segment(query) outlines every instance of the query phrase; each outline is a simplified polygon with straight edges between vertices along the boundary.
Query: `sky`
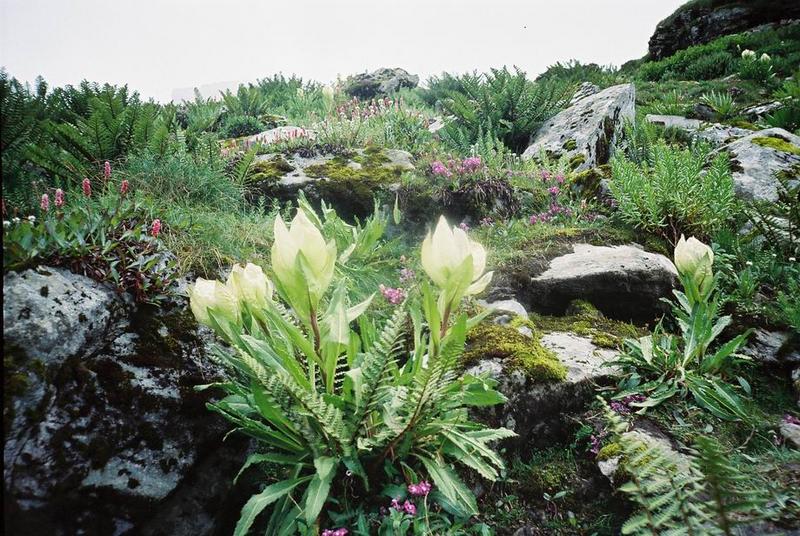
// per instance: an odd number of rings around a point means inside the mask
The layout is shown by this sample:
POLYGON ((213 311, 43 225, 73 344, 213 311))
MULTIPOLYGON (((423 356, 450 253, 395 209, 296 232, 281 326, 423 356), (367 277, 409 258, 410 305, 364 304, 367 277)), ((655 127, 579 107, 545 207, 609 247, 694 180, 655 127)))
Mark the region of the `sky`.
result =
POLYGON ((515 65, 534 76, 556 62, 575 58, 584 63, 617 64, 643 56, 656 24, 675 10, 683 0, 262 0, 0 0, 0 64, 13 76, 29 82, 41 74, 52 87, 87 80, 129 85, 144 97, 164 102, 170 100, 175 89, 225 82, 248 82, 280 72, 327 83, 350 74, 383 67, 401 67, 425 80, 428 76, 446 71, 456 73, 515 65))

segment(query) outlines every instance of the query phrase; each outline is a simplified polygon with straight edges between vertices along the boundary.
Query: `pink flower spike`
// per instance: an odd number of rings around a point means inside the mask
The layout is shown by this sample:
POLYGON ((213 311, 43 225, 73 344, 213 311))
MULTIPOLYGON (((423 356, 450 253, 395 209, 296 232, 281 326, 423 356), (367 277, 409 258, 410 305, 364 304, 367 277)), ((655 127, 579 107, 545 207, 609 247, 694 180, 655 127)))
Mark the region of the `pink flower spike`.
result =
POLYGON ((82 182, 82 187, 83 193, 85 197, 91 197, 92 193, 91 183, 89 179, 88 178, 84 178, 82 182))
POLYGON ((124 179, 121 183, 120 190, 121 195, 124 196, 126 195, 129 189, 129 181, 124 179))
POLYGON ((110 179, 111 175, 111 165, 109 161, 105 161, 104 164, 104 178, 107 182, 110 179))
POLYGON ((155 219, 152 224, 151 230, 151 234, 155 239, 159 236, 161 228, 161 223, 160 219, 155 219))
POLYGON ((47 193, 46 193, 41 196, 40 206, 42 211, 47 212, 49 209, 49 197, 47 193))
POLYGON ((54 202, 56 207, 60 207, 64 205, 64 194, 63 190, 59 188, 59 189, 56 190, 55 194, 55 198, 54 202))

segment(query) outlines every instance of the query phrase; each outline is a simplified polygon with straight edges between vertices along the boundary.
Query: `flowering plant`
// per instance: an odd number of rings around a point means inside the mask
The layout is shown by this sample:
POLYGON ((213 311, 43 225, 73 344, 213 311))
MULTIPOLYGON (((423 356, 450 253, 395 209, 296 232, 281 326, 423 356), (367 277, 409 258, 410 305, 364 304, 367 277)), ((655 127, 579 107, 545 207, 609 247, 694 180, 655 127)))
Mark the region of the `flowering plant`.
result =
MULTIPOLYGON (((461 297, 483 290, 492 274, 484 274, 485 250, 442 219, 422 245, 423 266, 435 285, 421 283, 421 310, 397 298, 393 316, 381 328, 367 314, 372 297, 354 305, 349 302, 348 281, 339 269, 354 254, 360 239, 356 232, 355 243, 342 249, 334 237, 323 234, 323 223, 304 202, 289 225, 276 218, 270 274, 254 266, 235 267, 226 282, 198 280, 190 292, 191 308, 199 321, 213 328, 234 350, 219 357, 227 370, 226 382, 217 384, 228 396, 209 405, 262 445, 261 451, 250 456, 243 467, 265 463, 273 464, 282 478, 252 497, 244 507, 235 534, 246 534, 258 514, 272 505, 270 526, 317 527, 327 518, 334 532, 343 528, 324 507, 330 498, 347 511, 356 498, 373 495, 387 485, 387 475, 394 475, 414 485, 407 491, 419 499, 431 491, 428 481, 419 482, 416 473, 428 474, 450 510, 466 518, 478 510, 473 496, 448 463, 462 463, 490 480, 496 478, 504 465, 488 444, 514 434, 505 428, 490 429, 469 420, 466 407, 496 404, 504 400, 490 380, 456 374, 468 329, 481 319, 458 313, 461 297), (350 325, 358 321, 358 334, 350 325)), ((400 504, 404 516, 416 514, 421 503, 410 498, 400 504)), ((395 300, 397 289, 383 289, 395 300)))

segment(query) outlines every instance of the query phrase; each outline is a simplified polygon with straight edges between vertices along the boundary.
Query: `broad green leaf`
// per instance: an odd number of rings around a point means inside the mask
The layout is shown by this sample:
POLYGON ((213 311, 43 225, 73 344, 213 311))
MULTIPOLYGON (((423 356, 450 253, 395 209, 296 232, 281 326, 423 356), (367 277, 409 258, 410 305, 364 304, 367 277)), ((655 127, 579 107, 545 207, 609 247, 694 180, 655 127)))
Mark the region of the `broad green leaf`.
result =
POLYGON ((294 479, 281 481, 266 487, 262 492, 251 497, 242 509, 241 514, 234 531, 234 536, 246 536, 256 517, 268 506, 289 493, 296 487, 304 482, 308 481, 311 477, 303 477, 294 479))

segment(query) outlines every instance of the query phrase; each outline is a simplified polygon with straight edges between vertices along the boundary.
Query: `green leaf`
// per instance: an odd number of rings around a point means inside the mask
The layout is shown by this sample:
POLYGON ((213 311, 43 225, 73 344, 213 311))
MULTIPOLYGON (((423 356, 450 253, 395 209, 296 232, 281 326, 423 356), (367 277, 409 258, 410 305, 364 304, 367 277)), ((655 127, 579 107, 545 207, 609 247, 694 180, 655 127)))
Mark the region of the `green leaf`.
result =
POLYGON ((339 460, 331 457, 319 457, 314 459, 314 465, 317 471, 308 487, 305 505, 305 519, 310 526, 315 522, 327 499, 329 492, 332 480, 335 475, 339 460))
POLYGON ((417 455, 441 493, 454 505, 458 506, 468 516, 476 515, 478 512, 475 497, 452 469, 439 461, 421 455, 417 455))
POLYGON ((265 488, 262 492, 251 497, 242 509, 239 520, 234 531, 234 536, 246 536, 256 517, 268 506, 289 493, 296 487, 304 482, 308 481, 311 477, 304 477, 295 479, 285 480, 269 486, 265 488))

